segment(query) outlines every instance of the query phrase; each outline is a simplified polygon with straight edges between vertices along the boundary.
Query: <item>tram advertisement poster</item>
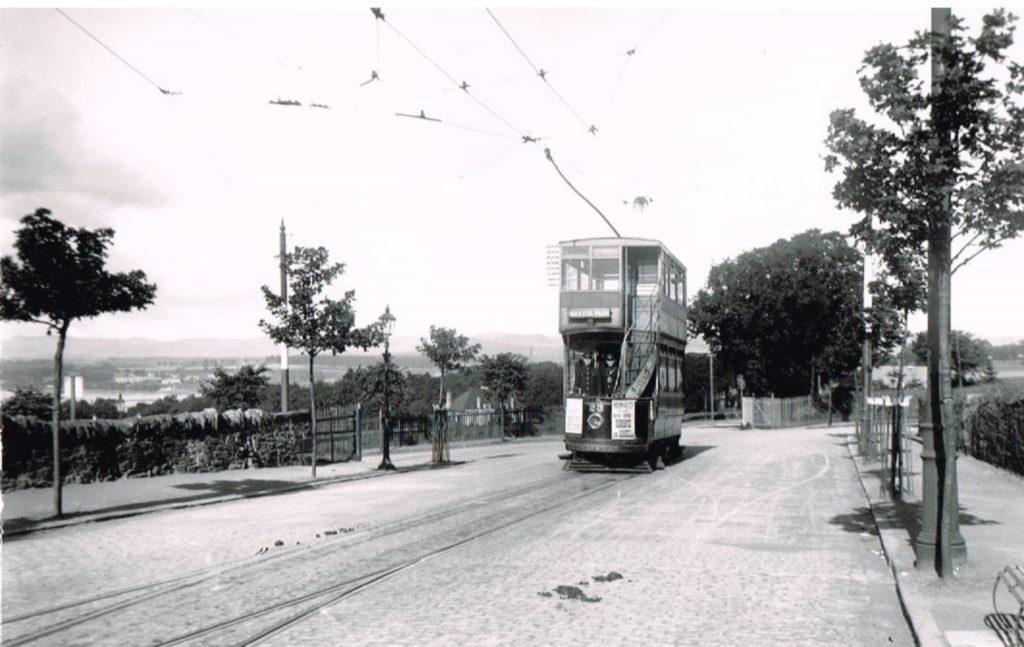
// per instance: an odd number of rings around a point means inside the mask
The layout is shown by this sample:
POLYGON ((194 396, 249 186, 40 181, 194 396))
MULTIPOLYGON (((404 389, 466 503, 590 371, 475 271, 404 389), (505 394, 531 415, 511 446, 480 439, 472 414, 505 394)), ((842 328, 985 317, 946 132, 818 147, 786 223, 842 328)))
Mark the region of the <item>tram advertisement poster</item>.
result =
POLYGON ((566 411, 565 412, 565 433, 578 435, 582 434, 583 418, 583 400, 580 398, 567 398, 565 402, 566 411))
POLYGON ((635 438, 635 401, 631 400, 614 400, 612 403, 612 429, 611 431, 612 439, 631 439, 635 438))

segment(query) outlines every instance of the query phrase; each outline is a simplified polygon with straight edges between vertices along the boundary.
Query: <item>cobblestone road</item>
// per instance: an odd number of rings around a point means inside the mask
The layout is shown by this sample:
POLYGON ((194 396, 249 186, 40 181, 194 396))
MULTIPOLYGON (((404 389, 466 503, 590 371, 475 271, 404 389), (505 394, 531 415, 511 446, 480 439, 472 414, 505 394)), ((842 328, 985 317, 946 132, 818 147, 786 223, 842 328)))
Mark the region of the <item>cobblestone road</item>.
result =
MULTIPOLYGON (((32 535, 3 546, 4 642, 58 622, 60 611, 10 624, 7 620, 96 594, 120 590, 217 566, 243 564, 238 571, 221 570, 182 596, 139 606, 116 618, 40 638, 38 644, 158 643, 190 627, 199 627, 318 587, 380 571, 379 580, 269 637, 267 644, 353 645, 496 644, 803 644, 912 645, 878 541, 855 511, 866 506, 863 492, 841 439, 823 429, 762 432, 706 429, 688 432, 686 460, 655 473, 630 477, 561 472, 555 443, 527 443, 462 451, 467 464, 327 487, 317 490, 32 535), (431 556, 431 548, 454 547, 431 556)), ((223 636, 196 638, 202 644, 224 644, 223 636)), ((251 629, 243 623, 231 643, 251 629)))

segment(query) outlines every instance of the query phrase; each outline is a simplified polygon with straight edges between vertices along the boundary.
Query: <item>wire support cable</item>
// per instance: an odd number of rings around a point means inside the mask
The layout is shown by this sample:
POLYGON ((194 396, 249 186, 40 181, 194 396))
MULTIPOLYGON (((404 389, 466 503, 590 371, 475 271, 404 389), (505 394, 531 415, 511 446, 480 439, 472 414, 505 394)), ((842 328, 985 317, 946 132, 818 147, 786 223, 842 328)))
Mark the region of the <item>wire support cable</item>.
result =
POLYGON ((403 40, 456 86, 485 110, 517 134, 523 135, 522 131, 515 126, 487 105, 479 98, 469 91, 469 86, 464 81, 460 82, 436 62, 410 39, 394 26, 391 22, 384 20, 385 24, 387 25, 403 40))
POLYGON ((545 148, 545 155, 554 167, 556 171, 559 175, 573 191, 601 216, 604 221, 618 238, 622 237, 603 212, 576 188, 561 171, 554 160, 549 148, 545 148))
POLYGON ((491 10, 485 9, 490 16, 516 49, 523 57, 534 71, 567 109, 577 118, 584 127, 589 129, 592 134, 596 134, 597 130, 596 126, 592 124, 588 124, 580 115, 564 98, 547 79, 548 72, 537 67, 491 10))
POLYGON ((122 56, 61 9, 56 7, 54 10, 75 26, 90 38, 132 71, 141 78, 165 95, 180 94, 162 87, 122 56))

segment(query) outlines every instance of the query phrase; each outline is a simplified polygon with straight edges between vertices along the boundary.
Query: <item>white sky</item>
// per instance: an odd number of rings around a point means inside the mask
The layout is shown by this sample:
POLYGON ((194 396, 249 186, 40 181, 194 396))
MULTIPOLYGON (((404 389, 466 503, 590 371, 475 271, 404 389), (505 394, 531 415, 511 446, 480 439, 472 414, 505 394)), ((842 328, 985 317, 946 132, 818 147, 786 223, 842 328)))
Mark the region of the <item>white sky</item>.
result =
MULTIPOLYGON (((397 318, 396 335, 420 337, 435 323, 469 334, 491 332, 557 334, 557 291, 546 284, 545 246, 563 239, 610 235, 608 227, 559 177, 544 155, 546 145, 567 177, 608 216, 623 235, 661 239, 688 267, 691 299, 714 263, 811 228, 846 231, 855 215, 836 211, 822 160, 829 111, 852 106, 869 115, 855 74, 865 50, 880 42, 901 43, 930 24, 928 7, 708 7, 687 5, 636 10, 619 8, 544 10, 499 7, 492 10, 535 66, 548 71, 548 88, 483 8, 384 9, 387 23, 377 23, 368 9, 166 8, 102 10, 66 9, 68 14, 138 70, 134 72, 55 10, 0 9, 0 250, 9 254, 18 218, 44 205, 70 225, 116 229, 109 266, 116 270, 143 269, 158 286, 157 303, 145 312, 104 316, 72 325, 72 336, 177 338, 261 336, 257 323, 266 313, 259 286, 277 286, 278 229, 283 217, 291 245, 324 245, 347 269, 332 291, 356 290, 357 323, 372 322, 388 303, 397 318), (267 104, 277 98, 328 104, 331 110, 267 104), (394 116, 423 111, 443 124, 394 116), (630 206, 637 195, 654 199, 643 212, 630 206), (438 67, 469 89, 482 105, 462 91, 438 67), (360 86, 376 68, 382 80, 360 86), (521 133, 545 139, 523 144, 521 133), (182 93, 166 98, 155 86, 182 93)), ((977 259, 954 277, 953 326, 988 337, 1024 338, 1020 300, 1007 292, 1008 281, 1020 273, 1024 242, 1019 239, 977 259)), ((3 337, 43 333, 42 326, 4 325, 3 337)), ((974 32, 984 7, 961 10, 974 32)), ((1012 58, 1024 62, 1019 43, 1012 58)))

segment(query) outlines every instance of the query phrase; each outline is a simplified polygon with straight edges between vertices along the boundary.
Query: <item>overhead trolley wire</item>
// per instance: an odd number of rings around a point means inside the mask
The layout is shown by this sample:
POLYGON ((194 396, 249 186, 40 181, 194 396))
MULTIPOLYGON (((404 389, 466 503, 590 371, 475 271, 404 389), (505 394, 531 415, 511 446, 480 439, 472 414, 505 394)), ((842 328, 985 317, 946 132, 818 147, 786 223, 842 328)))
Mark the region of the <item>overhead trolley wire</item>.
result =
POLYGON ((626 60, 622 66, 604 113, 602 117, 602 122, 606 119, 616 95, 627 68, 630 62, 637 51, 650 37, 660 26, 671 12, 671 8, 665 12, 644 36, 632 47, 625 52, 626 60))
POLYGON ((390 22, 384 19, 383 15, 379 9, 371 9, 378 18, 379 21, 382 21, 428 62, 432 65, 455 85, 461 89, 472 99, 489 113, 519 135, 523 135, 522 131, 516 127, 498 113, 491 108, 469 90, 469 85, 464 81, 460 82, 437 63, 410 39, 399 30, 390 22))
POLYGON ((520 53, 534 71, 561 102, 592 134, 596 134, 597 130, 596 126, 592 124, 588 124, 580 115, 562 96, 547 79, 548 71, 537 67, 508 31, 489 8, 485 8, 486 11, 509 40, 512 44, 520 53))
POLYGON ((163 88, 144 73, 133 65, 91 32, 58 7, 54 10, 61 15, 117 59, 141 78, 165 95, 179 94, 179 93, 163 88))

